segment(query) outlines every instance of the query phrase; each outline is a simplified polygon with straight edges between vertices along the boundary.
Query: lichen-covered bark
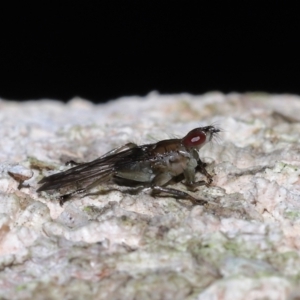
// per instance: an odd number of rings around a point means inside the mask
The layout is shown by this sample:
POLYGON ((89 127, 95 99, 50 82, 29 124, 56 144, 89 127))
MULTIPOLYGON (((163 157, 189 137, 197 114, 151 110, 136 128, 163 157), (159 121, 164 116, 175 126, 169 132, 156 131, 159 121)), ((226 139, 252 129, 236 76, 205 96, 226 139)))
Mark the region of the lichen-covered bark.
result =
MULTIPOLYGON (((295 96, 273 96, 265 94, 230 94, 212 93, 201 96, 183 95, 164 96, 153 93, 144 98, 128 97, 97 106, 80 99, 74 99, 67 104, 53 101, 43 101, 23 103, 0 101, 0 298, 9 299, 239 299, 285 299, 299 296, 300 254, 300 191, 299 185, 300 161, 300 98, 295 96), (171 197, 153 197, 146 192, 133 193, 115 186, 99 186, 98 195, 75 196, 61 208, 54 194, 36 193, 37 183, 43 176, 65 169, 65 161, 90 161, 112 149, 129 142, 142 144, 173 137, 182 137, 192 128, 215 124, 223 129, 220 140, 200 150, 200 157, 207 163, 214 180, 211 187, 199 187, 193 196, 210 201, 206 206, 192 206, 190 202, 177 200, 171 197)), ((176 188, 184 190, 184 186, 178 183, 176 188)))

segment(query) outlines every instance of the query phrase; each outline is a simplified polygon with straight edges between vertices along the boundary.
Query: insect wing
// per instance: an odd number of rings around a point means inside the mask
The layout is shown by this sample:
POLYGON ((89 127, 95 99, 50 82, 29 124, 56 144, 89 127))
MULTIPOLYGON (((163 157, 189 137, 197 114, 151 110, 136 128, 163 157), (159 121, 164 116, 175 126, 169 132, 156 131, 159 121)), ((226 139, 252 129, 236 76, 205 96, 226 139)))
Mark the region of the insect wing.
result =
POLYGON ((38 183, 43 185, 37 190, 38 192, 43 191, 59 189, 63 188, 70 189, 87 189, 96 183, 100 183, 109 181, 114 174, 116 164, 130 163, 132 160, 132 158, 136 156, 136 148, 127 149, 121 152, 103 156, 93 161, 86 163, 84 163, 62 172, 45 177, 38 183))

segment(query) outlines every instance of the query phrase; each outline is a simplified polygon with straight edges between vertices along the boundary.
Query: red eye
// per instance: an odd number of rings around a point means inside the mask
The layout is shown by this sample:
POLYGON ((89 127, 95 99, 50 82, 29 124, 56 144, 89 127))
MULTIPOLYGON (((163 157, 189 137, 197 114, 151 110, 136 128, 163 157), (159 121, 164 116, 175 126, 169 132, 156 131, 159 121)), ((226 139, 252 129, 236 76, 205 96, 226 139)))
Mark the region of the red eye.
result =
POLYGON ((206 139, 206 135, 203 131, 198 128, 196 128, 188 133, 182 140, 183 145, 186 147, 195 147, 200 146, 200 145, 205 143, 206 139))

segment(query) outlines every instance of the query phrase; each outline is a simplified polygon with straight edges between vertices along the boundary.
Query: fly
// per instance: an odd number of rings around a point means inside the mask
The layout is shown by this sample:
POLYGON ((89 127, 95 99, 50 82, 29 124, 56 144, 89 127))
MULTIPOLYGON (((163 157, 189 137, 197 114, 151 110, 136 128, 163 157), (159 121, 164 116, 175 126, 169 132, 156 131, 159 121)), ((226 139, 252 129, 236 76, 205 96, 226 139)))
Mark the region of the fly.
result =
POLYGON ((211 141, 220 130, 213 126, 206 126, 193 129, 187 135, 180 139, 169 139, 160 141, 156 143, 148 144, 139 146, 133 143, 129 143, 121 147, 117 148, 90 162, 82 163, 76 163, 71 161, 75 166, 65 171, 45 177, 38 183, 42 185, 38 188, 37 192, 53 190, 58 190, 60 194, 60 203, 61 207, 73 194, 86 193, 96 186, 102 184, 114 183, 120 185, 125 185, 133 187, 150 188, 153 196, 163 193, 171 195, 177 198, 190 200, 194 204, 204 205, 208 201, 197 199, 183 191, 168 187, 166 185, 176 182, 183 181, 188 190, 195 191, 198 186, 204 185, 209 186, 212 181, 212 177, 206 170, 206 164, 201 161, 198 152, 202 146, 211 141), (195 181, 195 174, 197 170, 206 177, 206 181, 195 181))

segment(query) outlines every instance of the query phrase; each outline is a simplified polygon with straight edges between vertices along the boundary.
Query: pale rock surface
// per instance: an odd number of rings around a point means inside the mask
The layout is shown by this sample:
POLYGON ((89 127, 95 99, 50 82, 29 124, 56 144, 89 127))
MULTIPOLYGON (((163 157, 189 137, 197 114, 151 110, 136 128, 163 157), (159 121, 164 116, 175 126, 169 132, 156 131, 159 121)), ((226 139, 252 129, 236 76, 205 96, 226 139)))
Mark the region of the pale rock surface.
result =
MULTIPOLYGON (((66 104, 51 100, 33 101, 22 103, 0 100, 0 299, 229 299, 300 299, 300 269, 300 97, 291 95, 245 94, 223 94, 215 92, 196 97, 188 94, 162 95, 154 92, 145 97, 127 97, 99 105, 77 98, 66 104), (219 139, 199 150, 201 158, 209 164, 208 169, 214 180, 211 187, 200 187, 193 196, 209 200, 206 206, 193 206, 187 201, 177 201, 171 197, 153 197, 148 193, 131 194, 116 190, 103 195, 82 197, 78 195, 61 207, 56 198, 45 193, 36 194, 37 182, 44 176, 66 169, 65 161, 90 161, 117 147, 130 142, 141 144, 184 135, 193 128, 212 124, 222 128, 219 139)), ((176 188, 184 190, 184 185, 178 184, 176 188)))

